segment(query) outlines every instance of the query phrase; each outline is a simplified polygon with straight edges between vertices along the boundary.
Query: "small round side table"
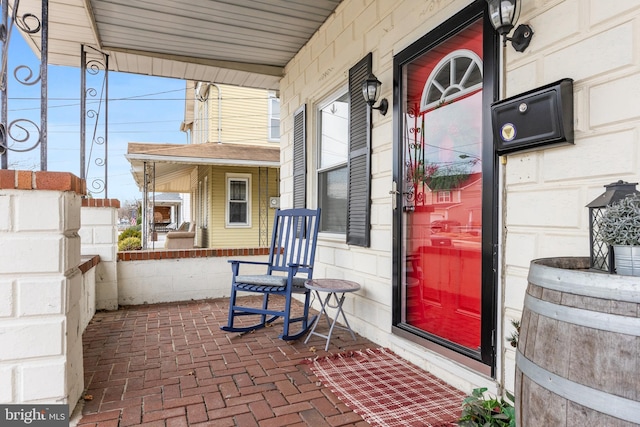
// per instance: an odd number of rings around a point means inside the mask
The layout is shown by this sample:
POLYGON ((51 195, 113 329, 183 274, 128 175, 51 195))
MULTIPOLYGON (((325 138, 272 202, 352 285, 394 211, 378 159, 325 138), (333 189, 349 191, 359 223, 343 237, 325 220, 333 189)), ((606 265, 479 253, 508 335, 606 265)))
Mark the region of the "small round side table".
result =
POLYGON ((315 292, 321 304, 321 310, 314 323, 313 326, 304 342, 306 344, 312 335, 316 335, 326 339, 325 351, 327 351, 329 346, 332 333, 335 328, 339 328, 349 331, 354 340, 357 340, 348 322, 345 314, 342 308, 346 293, 358 291, 361 286, 357 283, 352 281, 337 279, 314 279, 305 281, 305 287, 315 292), (324 314, 330 327, 328 335, 321 334, 315 331, 323 314, 324 314), (337 310, 332 321, 327 311, 327 307, 337 310), (341 313, 346 326, 336 325, 337 321, 341 313), (321 297, 320 292, 328 293, 324 299, 321 297), (333 306, 331 302, 332 296, 335 301, 333 306), (337 294, 341 294, 339 298, 337 294))

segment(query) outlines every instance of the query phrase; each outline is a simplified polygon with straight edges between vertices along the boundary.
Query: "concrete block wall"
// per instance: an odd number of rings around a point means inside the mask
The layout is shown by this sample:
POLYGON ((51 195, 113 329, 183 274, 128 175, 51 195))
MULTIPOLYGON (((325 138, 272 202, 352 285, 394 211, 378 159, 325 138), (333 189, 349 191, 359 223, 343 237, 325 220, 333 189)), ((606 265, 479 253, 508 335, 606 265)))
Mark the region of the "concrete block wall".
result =
POLYGON ((0 402, 7 403, 68 403, 72 410, 83 390, 82 332, 80 308, 82 275, 78 267, 80 260, 80 240, 79 236, 81 195, 84 190, 84 182, 69 173, 2 170, 0 174, 0 267, 0 295, 3 302, 0 313, 0 402))
POLYGON ((80 303, 80 321, 81 331, 84 332, 84 331, 95 314, 96 310, 96 269, 99 264, 100 260, 99 256, 95 255, 96 256, 82 256, 82 261, 79 267, 82 274, 81 296, 80 303))
MULTIPOLYGON (((575 145, 506 156, 500 170, 503 199, 499 208, 502 225, 500 239, 501 250, 499 362, 496 384, 513 390, 514 352, 506 340, 513 330, 509 322, 521 315, 530 261, 541 257, 589 255, 588 212, 585 206, 604 191, 603 185, 622 179, 631 182, 640 182, 640 100, 640 39, 637 35, 640 22, 640 2, 633 0, 606 2, 595 0, 525 0, 519 22, 531 24, 535 33, 530 46, 524 53, 515 52, 509 44, 505 50, 506 76, 506 97, 568 77, 574 79, 575 145)), ((373 72, 382 83, 381 96, 393 101, 393 56, 471 3, 467 0, 439 1, 345 0, 287 66, 281 85, 281 181, 281 202, 283 207, 292 206, 293 112, 305 103, 307 107, 308 164, 312 166, 308 183, 308 203, 315 205, 316 194, 313 170, 316 143, 316 105, 332 93, 347 84, 348 70, 369 52, 373 53, 373 72)), ((464 388, 474 382, 488 386, 486 379, 474 377, 432 354, 391 334, 391 254, 392 220, 391 197, 393 142, 393 113, 382 116, 374 110, 372 145, 372 244, 370 248, 349 247, 342 238, 323 236, 319 243, 316 277, 339 277, 357 281, 364 287, 344 305, 354 329, 382 345, 390 346, 418 364, 430 363, 440 376, 464 388)))
MULTIPOLYGON (((508 48, 506 59, 507 70, 506 89, 509 96, 568 77, 574 79, 575 145, 507 156, 503 169, 506 194, 504 202, 503 283, 503 337, 508 337, 513 329, 510 324, 511 319, 519 319, 521 315, 530 261, 539 258, 561 256, 589 256, 588 210, 585 206, 605 190, 603 186, 621 179, 630 182, 640 182, 640 56, 640 39, 637 35, 640 22, 640 2, 629 0, 606 2, 591 0, 541 1, 525 1, 519 23, 530 23, 535 32, 531 44, 525 53, 520 53, 508 48)), ((503 374, 508 387, 513 384, 516 351, 507 344, 503 353, 503 374)))
MULTIPOLYGON (((316 112, 317 104, 348 83, 348 70, 367 54, 373 52, 372 71, 382 83, 380 98, 386 98, 391 104, 393 99, 393 56, 451 16, 472 2, 467 0, 443 1, 423 1, 411 0, 385 1, 344 0, 319 30, 287 66, 281 85, 281 206, 292 207, 293 133, 293 112, 305 103, 307 107, 306 121, 308 144, 308 166, 316 163, 316 112)), ((470 371, 462 370, 432 352, 428 361, 423 349, 392 334, 392 210, 391 205, 393 142, 393 114, 392 107, 384 117, 377 111, 373 111, 371 167, 371 246, 367 248, 346 245, 344 236, 320 235, 314 277, 342 278, 359 282, 363 288, 355 295, 347 295, 344 305, 351 326, 359 333, 383 346, 389 347, 418 365, 429 368, 442 378, 461 388, 471 390, 473 382, 483 381, 470 371)), ((317 197, 314 179, 310 177, 307 184, 309 205, 315 206, 317 197)), ((308 175, 314 175, 312 165, 308 175)))
MULTIPOLYGON (((119 256, 118 269, 118 302, 122 305, 136 305, 213 298, 229 297, 232 277, 229 259, 235 259, 257 261, 267 261, 268 248, 252 250, 230 249, 223 250, 209 249, 121 252, 119 256)), ((242 265, 240 274, 264 274, 265 266, 242 265)))
POLYGON ((101 259, 96 268, 96 298, 95 303, 96 309, 114 310, 118 308, 117 246, 118 238, 117 222, 120 203, 117 199, 82 199, 81 222, 82 227, 79 231, 82 243, 81 251, 82 255, 98 255, 101 259))

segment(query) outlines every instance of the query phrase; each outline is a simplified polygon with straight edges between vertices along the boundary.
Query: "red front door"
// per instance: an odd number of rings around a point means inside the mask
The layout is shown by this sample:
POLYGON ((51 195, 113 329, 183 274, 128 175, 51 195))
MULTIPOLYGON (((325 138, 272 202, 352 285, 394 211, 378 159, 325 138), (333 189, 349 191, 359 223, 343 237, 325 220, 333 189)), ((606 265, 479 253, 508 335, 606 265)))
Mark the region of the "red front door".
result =
POLYGON ((403 194, 403 254, 405 261, 404 274, 404 322, 434 336, 475 351, 479 349, 481 341, 481 308, 482 174, 482 21, 477 21, 413 60, 403 70, 404 101, 402 190, 403 194))

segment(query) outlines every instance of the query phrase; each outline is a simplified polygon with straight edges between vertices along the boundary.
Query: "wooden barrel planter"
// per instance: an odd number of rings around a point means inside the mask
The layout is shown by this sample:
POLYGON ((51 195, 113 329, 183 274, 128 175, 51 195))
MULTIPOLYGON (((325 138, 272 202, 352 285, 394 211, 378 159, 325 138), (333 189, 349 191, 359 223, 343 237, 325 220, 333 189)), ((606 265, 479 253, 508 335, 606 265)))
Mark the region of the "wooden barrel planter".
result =
POLYGON ((532 262, 529 273, 516 360, 515 396, 516 400, 516 422, 518 427, 563 426, 598 426, 617 427, 640 426, 640 281, 637 277, 614 275, 589 271, 589 258, 542 258, 532 262))

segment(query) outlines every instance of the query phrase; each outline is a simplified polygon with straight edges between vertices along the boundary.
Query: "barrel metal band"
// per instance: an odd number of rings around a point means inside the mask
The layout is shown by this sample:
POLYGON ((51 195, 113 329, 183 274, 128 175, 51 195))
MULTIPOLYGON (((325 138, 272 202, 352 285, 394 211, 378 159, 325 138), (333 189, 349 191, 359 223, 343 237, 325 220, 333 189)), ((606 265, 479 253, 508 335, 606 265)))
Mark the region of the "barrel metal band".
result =
POLYGON ((582 295, 597 298, 602 298, 633 303, 640 303, 640 294, 638 290, 637 280, 629 276, 617 275, 608 275, 604 273, 597 273, 555 268, 535 263, 531 263, 528 278, 529 283, 548 289, 582 295), (606 280, 607 286, 603 286, 602 280, 606 280))
POLYGON ((618 396, 580 384, 552 373, 537 365, 528 359, 517 350, 516 359, 516 366, 525 376, 529 378, 537 384, 553 393, 583 406, 619 419, 635 423, 638 421, 638 414, 640 414, 640 402, 618 396))
POLYGON ((544 301, 534 297, 526 293, 524 306, 534 312, 547 317, 564 322, 596 329, 608 331, 634 336, 640 336, 640 318, 630 317, 570 307, 544 301))

